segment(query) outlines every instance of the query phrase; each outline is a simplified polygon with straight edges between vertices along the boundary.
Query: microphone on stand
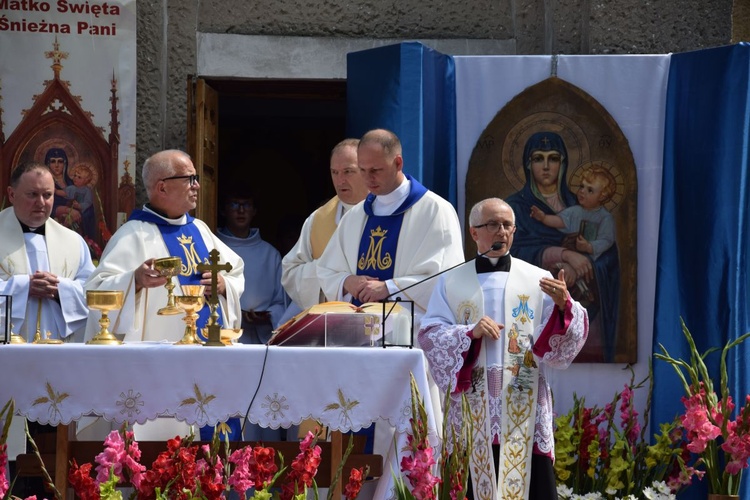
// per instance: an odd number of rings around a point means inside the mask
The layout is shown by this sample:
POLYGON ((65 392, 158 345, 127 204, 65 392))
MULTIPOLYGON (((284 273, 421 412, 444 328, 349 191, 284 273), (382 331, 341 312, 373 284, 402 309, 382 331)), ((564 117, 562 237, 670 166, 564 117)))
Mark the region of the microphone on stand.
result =
POLYGON ((504 242, 494 242, 489 250, 477 255, 470 259, 438 272, 406 287, 390 294, 379 302, 386 302, 393 296, 432 279, 442 274, 475 260, 480 257, 482 257, 491 252, 499 250, 504 246, 504 242))
MULTIPOLYGON (((442 274, 452 270, 467 263, 475 261, 477 258, 482 257, 491 252, 499 250, 506 244, 502 242, 494 242, 488 250, 480 254, 475 255, 474 257, 466 261, 462 262, 436 273, 395 292, 390 294, 380 301, 383 305, 383 317, 382 321, 384 325, 387 318, 388 318, 398 302, 403 300, 399 297, 393 301, 393 305, 387 313, 385 311, 386 305, 389 301, 390 298, 411 288, 424 283, 442 274)), ((413 309, 413 300, 412 303, 412 344, 413 342, 413 330, 414 326, 413 309)), ((382 347, 386 347, 385 339, 382 347)))

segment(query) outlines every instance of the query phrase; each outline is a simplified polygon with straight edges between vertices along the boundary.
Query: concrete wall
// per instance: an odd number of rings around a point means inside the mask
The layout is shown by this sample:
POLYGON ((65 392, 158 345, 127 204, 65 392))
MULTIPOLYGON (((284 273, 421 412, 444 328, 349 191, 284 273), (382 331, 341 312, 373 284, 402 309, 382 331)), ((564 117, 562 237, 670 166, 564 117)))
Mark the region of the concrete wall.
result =
MULTIPOLYGON (((450 39, 454 44, 465 44, 470 54, 472 47, 485 47, 488 42, 499 42, 501 53, 532 54, 617 54, 681 52, 729 44, 732 38, 732 0, 541 0, 401 0, 397 2, 380 0, 337 1, 331 0, 147 0, 138 0, 138 84, 137 177, 140 181, 140 166, 147 155, 159 149, 170 147, 186 148, 186 77, 197 72, 197 37, 198 33, 286 37, 343 38, 347 44, 354 39, 375 44, 380 39, 450 39), (483 42, 472 46, 472 41, 483 42)), ((142 203, 143 193, 139 188, 138 199, 142 203)))

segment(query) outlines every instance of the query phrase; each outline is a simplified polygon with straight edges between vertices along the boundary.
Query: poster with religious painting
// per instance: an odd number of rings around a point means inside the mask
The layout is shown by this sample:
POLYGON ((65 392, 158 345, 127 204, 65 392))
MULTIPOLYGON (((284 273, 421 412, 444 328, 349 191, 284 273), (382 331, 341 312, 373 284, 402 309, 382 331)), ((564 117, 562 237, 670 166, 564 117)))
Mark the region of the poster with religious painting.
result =
MULTIPOLYGON (((35 161, 48 164, 56 182, 52 215, 57 221, 78 232, 85 238, 96 260, 113 231, 132 211, 135 203, 136 99, 136 0, 99 2, 72 0, 30 1, 0 0, 0 188, 5 194, 12 170, 21 163, 35 161)), ((7 206, 7 199, 3 198, 2 207, 7 206)))
POLYGON ((570 294, 585 306, 589 314, 590 335, 576 362, 636 362, 637 333, 636 280, 637 258, 637 179, 633 154, 621 129, 604 107, 581 89, 557 77, 552 77, 525 89, 504 106, 484 129, 474 148, 469 162, 466 185, 466 215, 474 203, 486 197, 502 197, 514 208, 517 227, 511 252, 514 256, 549 270, 556 276, 563 269, 570 294))

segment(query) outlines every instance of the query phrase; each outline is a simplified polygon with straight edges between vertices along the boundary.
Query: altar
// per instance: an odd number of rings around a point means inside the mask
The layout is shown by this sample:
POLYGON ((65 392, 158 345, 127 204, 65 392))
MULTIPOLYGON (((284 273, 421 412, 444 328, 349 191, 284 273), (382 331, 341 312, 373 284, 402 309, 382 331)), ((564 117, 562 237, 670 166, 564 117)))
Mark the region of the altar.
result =
MULTIPOLYGON (((395 448, 402 449, 410 426, 411 409, 410 374, 414 375, 427 411, 430 434, 437 440, 436 414, 433 408, 423 354, 420 350, 400 348, 324 348, 235 345, 228 347, 177 346, 166 343, 136 343, 116 346, 92 346, 81 344, 45 345, 1 345, 0 351, 0 405, 13 397, 18 415, 43 424, 67 425, 87 416, 99 416, 115 423, 143 423, 162 417, 171 417, 197 426, 214 425, 231 417, 247 417, 249 422, 276 429, 297 424, 306 419, 315 419, 334 431, 356 431, 375 422, 386 422, 393 427, 397 443, 386 456, 382 477, 377 487, 376 498, 390 498, 392 486, 391 470, 400 470, 395 448)), ((67 457, 61 460, 58 440, 58 458, 56 462, 56 485, 67 476, 67 457)))

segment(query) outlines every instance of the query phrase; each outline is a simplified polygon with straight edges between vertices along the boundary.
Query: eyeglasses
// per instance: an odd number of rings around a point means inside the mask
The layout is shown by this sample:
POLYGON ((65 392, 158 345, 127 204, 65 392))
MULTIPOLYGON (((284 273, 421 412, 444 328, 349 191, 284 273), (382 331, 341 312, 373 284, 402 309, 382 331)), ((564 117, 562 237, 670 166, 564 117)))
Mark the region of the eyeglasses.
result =
POLYGON ((485 227, 489 232, 496 233, 501 227, 504 232, 509 232, 513 230, 516 225, 510 222, 505 222, 501 223, 496 221, 489 221, 489 222, 475 226, 473 227, 477 229, 485 227))
POLYGON ((243 202, 231 201, 228 204, 229 209, 236 211, 240 209, 241 208, 245 210, 249 210, 252 206, 253 208, 253 203, 248 201, 243 202))
POLYGON ((196 185, 199 181, 199 175, 197 174, 191 174, 193 175, 188 175, 174 176, 161 179, 163 181, 181 179, 189 179, 189 185, 192 187, 196 185))

